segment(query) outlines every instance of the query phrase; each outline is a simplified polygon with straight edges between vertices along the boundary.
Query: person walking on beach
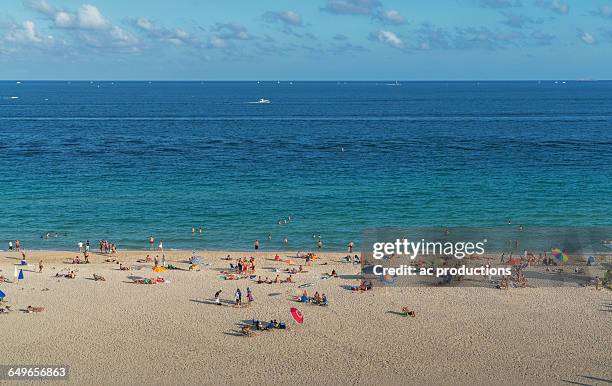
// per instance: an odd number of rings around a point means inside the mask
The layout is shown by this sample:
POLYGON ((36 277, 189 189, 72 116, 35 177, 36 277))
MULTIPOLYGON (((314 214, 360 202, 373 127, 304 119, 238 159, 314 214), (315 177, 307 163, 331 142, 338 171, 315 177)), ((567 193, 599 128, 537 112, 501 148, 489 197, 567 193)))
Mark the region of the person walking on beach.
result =
POLYGON ((151 235, 149 238, 150 250, 153 250, 154 248, 154 244, 155 240, 153 236, 151 235))
POLYGON ((43 267, 43 262, 41 259, 39 262, 39 273, 42 273, 44 266, 43 267))
POLYGON ((239 288, 237 288, 235 295, 235 301, 237 306, 241 306, 242 294, 239 288))
POLYGON ((20 251, 20 240, 16 239, 18 240, 15 240, 15 247, 16 251, 20 251))
POLYGON ((221 305, 220 299, 220 295, 222 291, 223 290, 219 290, 215 293, 214 297, 214 301, 216 305, 221 305))
POLYGON ((90 250, 90 244, 89 240, 86 240, 85 249, 86 252, 89 252, 90 250))
POLYGON ((259 240, 255 240, 254 245, 254 249, 257 250, 259 249, 259 244, 260 244, 259 240))
POLYGON ((163 240, 160 240, 158 247, 158 250, 162 252, 163 254, 163 240))
POLYGON ((78 242, 79 253, 83 253, 83 242, 81 241, 78 242))
POLYGON ((13 250, 13 244, 12 240, 8 242, 8 250, 11 251, 13 250))

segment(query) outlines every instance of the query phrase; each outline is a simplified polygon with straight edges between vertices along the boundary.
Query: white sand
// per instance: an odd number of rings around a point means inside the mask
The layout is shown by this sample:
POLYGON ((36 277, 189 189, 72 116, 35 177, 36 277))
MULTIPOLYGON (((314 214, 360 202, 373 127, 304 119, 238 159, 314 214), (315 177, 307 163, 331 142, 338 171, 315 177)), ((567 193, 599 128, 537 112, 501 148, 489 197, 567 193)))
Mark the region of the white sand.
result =
MULTIPOLYGON (((500 290, 485 288, 378 288, 368 293, 354 293, 341 286, 357 284, 354 280, 340 278, 320 281, 320 274, 335 268, 341 276, 358 273, 359 266, 341 263, 340 254, 324 254, 327 266, 308 267, 309 273, 294 275, 298 283, 314 282, 308 293, 318 290, 327 294, 332 304, 328 307, 298 305, 305 315, 305 323, 299 326, 291 320, 289 308, 297 305, 290 298, 301 293, 296 284, 256 284, 247 280, 223 281, 217 271, 230 263, 221 260, 228 252, 208 252, 198 253, 214 264, 200 272, 170 271, 162 274, 171 284, 145 285, 131 284, 128 275, 155 277, 149 265, 139 271, 119 271, 117 264, 99 263, 101 257, 93 256, 94 264, 74 266, 60 263, 61 258, 74 256, 73 252, 31 252, 28 261, 35 264, 44 256, 46 268, 42 274, 27 272, 24 283, 0 284, 15 312, 0 316, 0 364, 67 364, 71 366, 69 384, 195 383, 232 384, 427 384, 444 385, 467 384, 562 384, 566 381, 584 384, 605 384, 612 379, 612 298, 610 290, 596 291, 590 288, 535 288, 500 290), (237 335, 239 322, 254 317, 264 320, 279 319, 287 322, 291 329, 260 332, 253 339, 237 335), (231 300, 238 285, 244 291, 250 286, 257 301, 247 309, 207 304, 217 289, 223 289, 222 299, 231 300), (77 268, 78 276, 73 280, 53 277, 62 268, 77 268), (417 311, 417 318, 405 318, 387 311, 399 311, 404 305, 417 311), (30 305, 46 307, 42 314, 28 314, 18 311, 30 305), (106 276, 106 283, 89 280, 94 272, 106 276)), ((276 275, 269 268, 286 266, 269 260, 275 253, 257 253, 258 274, 272 278, 276 275)), ((0 274, 13 279, 13 266, 17 261, 17 253, 0 253, 0 274)), ((166 253, 169 262, 185 260, 191 252, 166 253)), ((142 252, 119 253, 122 262, 145 256, 142 252)), ((233 258, 251 253, 230 252, 233 258)))

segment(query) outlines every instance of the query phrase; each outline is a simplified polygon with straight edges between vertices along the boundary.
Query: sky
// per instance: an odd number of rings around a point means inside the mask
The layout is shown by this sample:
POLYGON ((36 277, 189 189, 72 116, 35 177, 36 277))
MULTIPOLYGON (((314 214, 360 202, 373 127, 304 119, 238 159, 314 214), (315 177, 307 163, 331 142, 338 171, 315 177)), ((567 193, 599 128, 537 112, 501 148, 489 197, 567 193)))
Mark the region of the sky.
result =
POLYGON ((547 79, 612 79, 612 0, 267 0, 129 0, 0 0, 0 79, 167 80, 488 80, 547 79))

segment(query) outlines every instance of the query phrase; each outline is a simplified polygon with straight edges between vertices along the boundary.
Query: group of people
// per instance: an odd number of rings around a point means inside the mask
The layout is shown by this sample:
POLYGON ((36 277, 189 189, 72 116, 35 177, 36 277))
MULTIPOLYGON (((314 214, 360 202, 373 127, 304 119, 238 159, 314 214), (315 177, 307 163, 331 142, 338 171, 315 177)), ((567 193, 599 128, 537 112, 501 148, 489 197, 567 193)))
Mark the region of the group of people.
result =
POLYGON ((8 250, 11 251, 20 251, 21 247, 20 240, 16 239, 18 240, 15 240, 14 245, 12 240, 9 240, 8 245, 8 250))
POLYGON ((247 274, 255 274, 255 258, 252 256, 248 258, 244 257, 237 259, 236 264, 230 263, 230 269, 236 270, 238 274, 246 275, 247 274))
MULTIPOLYGON (((243 300, 243 292, 238 287, 236 290, 234 296, 234 301, 235 306, 250 305, 255 300, 252 292, 249 286, 246 289, 246 294, 243 300)), ((214 303, 217 305, 222 305, 220 295, 221 297, 222 290, 218 290, 214 295, 214 303)))
POLYGON ((273 280, 270 279, 266 276, 265 280, 260 277, 262 276, 258 276, 258 278, 256 281, 257 284, 271 284, 294 283, 293 276, 291 273, 285 280, 280 279, 280 275, 276 275, 275 279, 273 280))
POLYGON ((105 254, 114 254, 117 252, 117 248, 116 244, 112 243, 111 243, 107 240, 100 240, 99 245, 100 249, 100 253, 105 254))
POLYGON ((305 289, 302 295, 299 299, 300 302, 305 303, 309 303, 317 305, 326 306, 328 305, 328 299, 325 293, 321 294, 320 295, 318 291, 315 291, 315 294, 311 297, 309 297, 307 292, 305 289))
MULTIPOLYGON (((150 250, 154 250, 155 239, 153 235, 149 236, 149 248, 150 250)), ((163 254, 164 247, 163 240, 160 240, 158 245, 157 250, 162 252, 163 254)))

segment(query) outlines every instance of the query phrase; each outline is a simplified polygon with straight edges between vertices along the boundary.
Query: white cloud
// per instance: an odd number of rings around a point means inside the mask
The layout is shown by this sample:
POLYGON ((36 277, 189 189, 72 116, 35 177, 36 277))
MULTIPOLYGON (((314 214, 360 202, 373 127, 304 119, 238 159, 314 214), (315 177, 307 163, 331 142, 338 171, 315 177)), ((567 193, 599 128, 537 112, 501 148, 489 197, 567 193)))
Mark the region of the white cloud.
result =
POLYGON ((605 18, 612 18, 612 5, 604 5, 599 8, 598 12, 595 12, 595 14, 605 18))
POLYGON ((387 11, 382 11, 377 14, 375 18, 381 20, 381 21, 386 23, 399 25, 404 24, 406 22, 404 18, 400 13, 399 11, 395 10, 385 10, 387 11))
POLYGON ((59 28, 93 30, 99 30, 111 28, 111 25, 96 6, 89 4, 84 4, 80 6, 76 12, 63 9, 59 9, 53 6, 46 0, 31 0, 24 3, 27 7, 46 16, 53 21, 55 27, 59 28))
POLYGON ((209 40, 208 45, 209 48, 226 48, 227 46, 227 42, 223 39, 219 37, 215 36, 211 36, 209 40))
POLYGON ((170 43, 174 45, 187 45, 198 46, 200 45, 200 41, 182 28, 169 29, 159 26, 153 21, 144 17, 140 17, 131 23, 138 29, 146 33, 149 38, 158 40, 170 43))
POLYGON ((386 44, 396 48, 400 48, 400 49, 405 47, 405 45, 401 38, 394 33, 390 31, 382 30, 378 30, 380 31, 370 33, 370 39, 386 44))
POLYGON ((540 7, 548 9, 556 13, 560 14, 565 15, 569 13, 569 4, 564 3, 560 0, 536 0, 535 4, 540 7))
POLYGON ((97 7, 91 4, 82 4, 77 10, 64 9, 60 9, 50 4, 48 0, 29 0, 24 2, 25 6, 43 15, 52 23, 51 27, 59 30, 63 30, 63 34, 68 40, 70 44, 66 43, 66 48, 71 47, 76 51, 87 47, 99 49, 107 49, 120 48, 122 52, 128 47, 130 51, 138 49, 139 40, 130 32, 110 22, 97 7))
POLYGON ((578 31, 578 35, 582 42, 588 45, 592 45, 596 43, 596 41, 595 37, 591 34, 585 31, 579 29, 578 31))
POLYGON ((77 18, 79 27, 85 29, 103 29, 108 27, 109 25, 108 21, 105 18, 95 6, 88 4, 83 4, 79 9, 77 13, 77 18))
POLYGON ((5 38, 6 41, 19 44, 37 44, 42 43, 45 39, 37 33, 34 21, 27 20, 20 26, 15 25, 6 33, 5 38))
POLYGON ((295 11, 287 10, 288 11, 278 12, 270 11, 263 14, 263 20, 270 22, 281 22, 287 25, 299 27, 303 25, 302 17, 295 11))

